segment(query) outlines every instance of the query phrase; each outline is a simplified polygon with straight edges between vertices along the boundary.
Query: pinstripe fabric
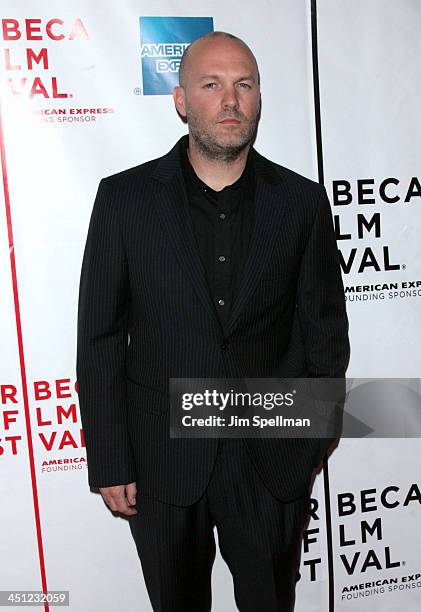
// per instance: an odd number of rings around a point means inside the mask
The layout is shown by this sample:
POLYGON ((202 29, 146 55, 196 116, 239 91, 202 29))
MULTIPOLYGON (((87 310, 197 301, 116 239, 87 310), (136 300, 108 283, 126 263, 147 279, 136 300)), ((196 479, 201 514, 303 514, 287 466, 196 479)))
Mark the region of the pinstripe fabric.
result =
POLYGON ((236 605, 241 612, 255 612, 260 609, 266 612, 292 611, 295 598, 295 586, 300 560, 301 537, 310 509, 310 494, 285 505, 272 496, 251 464, 246 450, 239 439, 223 439, 220 444, 219 451, 207 489, 198 502, 188 507, 180 507, 140 495, 137 504, 137 514, 129 517, 130 530, 135 541, 151 603, 155 612, 210 612, 212 603, 211 574, 216 550, 213 530, 216 525, 220 551, 233 577, 236 605))
MULTIPOLYGON (((81 270, 78 311, 77 372, 80 411, 85 435, 90 486, 107 486, 137 481, 145 494, 174 504, 189 505, 198 499, 206 487, 216 457, 217 439, 170 439, 168 405, 169 377, 209 377, 344 376, 349 358, 348 323, 330 207, 324 187, 264 158, 252 149, 256 175, 255 214, 248 258, 243 269, 226 328, 222 327, 206 284, 205 273, 189 226, 184 222, 182 200, 184 194, 180 161, 180 140, 167 155, 101 180, 91 216, 81 270)), ((284 502, 306 494, 312 466, 320 460, 327 444, 325 440, 296 439, 246 439, 250 457, 272 493, 284 502)))

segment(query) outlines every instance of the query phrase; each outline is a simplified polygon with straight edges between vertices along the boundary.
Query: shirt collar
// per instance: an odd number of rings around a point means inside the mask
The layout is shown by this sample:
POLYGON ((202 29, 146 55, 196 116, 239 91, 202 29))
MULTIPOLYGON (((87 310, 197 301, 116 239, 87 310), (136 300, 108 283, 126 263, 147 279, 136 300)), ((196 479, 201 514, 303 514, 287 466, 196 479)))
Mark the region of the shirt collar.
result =
POLYGON ((253 170, 252 147, 250 147, 247 158, 246 165, 240 177, 235 182, 230 185, 225 186, 222 190, 218 191, 214 190, 210 187, 198 177, 190 161, 187 153, 188 141, 188 137, 183 141, 182 152, 182 159, 183 171, 188 185, 195 189, 194 190, 203 192, 204 191, 217 198, 220 194, 228 192, 238 192, 239 188, 244 188, 246 184, 250 185, 254 174, 253 170))

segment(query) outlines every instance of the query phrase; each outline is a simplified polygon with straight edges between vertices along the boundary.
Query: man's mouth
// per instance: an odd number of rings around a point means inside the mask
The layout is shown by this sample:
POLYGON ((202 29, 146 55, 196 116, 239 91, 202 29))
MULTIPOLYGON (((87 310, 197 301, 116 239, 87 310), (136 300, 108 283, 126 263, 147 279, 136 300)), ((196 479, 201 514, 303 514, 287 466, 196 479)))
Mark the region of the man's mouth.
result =
POLYGON ((223 124, 236 124, 240 123, 240 121, 236 119, 230 118, 228 118, 223 120, 219 122, 223 124))

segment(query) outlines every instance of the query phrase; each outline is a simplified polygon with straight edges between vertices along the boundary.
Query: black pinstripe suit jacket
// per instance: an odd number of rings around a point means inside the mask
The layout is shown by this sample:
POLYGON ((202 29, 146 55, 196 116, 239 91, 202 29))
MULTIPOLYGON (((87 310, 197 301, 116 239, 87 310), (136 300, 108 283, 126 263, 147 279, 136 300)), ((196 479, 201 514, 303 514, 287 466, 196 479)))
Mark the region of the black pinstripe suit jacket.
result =
MULTIPOLYGON (((89 485, 99 487, 138 481, 139 493, 180 505, 190 505, 203 493, 211 473, 218 445, 217 439, 177 439, 169 437, 169 377, 219 378, 319 376, 344 377, 349 359, 348 323, 330 205, 324 187, 263 157, 253 148, 252 152, 256 175, 255 214, 249 253, 225 330, 221 327, 207 283, 190 224, 183 215, 183 188, 180 158, 180 139, 168 154, 101 180, 91 216, 81 270, 78 307, 77 372, 79 401, 88 461, 89 485)), ((249 439, 245 440, 253 462, 273 495, 286 502, 306 493, 313 466, 321 460, 329 441, 308 439, 249 439)))

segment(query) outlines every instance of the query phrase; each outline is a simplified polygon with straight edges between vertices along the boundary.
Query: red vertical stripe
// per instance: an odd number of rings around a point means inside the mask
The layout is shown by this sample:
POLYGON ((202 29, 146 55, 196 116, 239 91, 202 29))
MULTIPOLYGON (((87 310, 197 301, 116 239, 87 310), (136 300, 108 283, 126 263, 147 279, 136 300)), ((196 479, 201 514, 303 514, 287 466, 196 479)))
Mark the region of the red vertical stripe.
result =
MULTIPOLYGON (((1 108, 0 104, 0 146, 4 193, 8 238, 13 293, 17 336, 21 378, 25 417, 26 431, 33 498, 34 514, 36 529, 39 559, 42 587, 43 592, 47 593, 47 585, 40 514, 34 457, 31 424, 29 406, 25 363, 21 322, 17 278, 11 215, 5 148, 5 143, 1 108)), ((44 605, 45 612, 49 612, 49 605, 47 601, 44 605)))

